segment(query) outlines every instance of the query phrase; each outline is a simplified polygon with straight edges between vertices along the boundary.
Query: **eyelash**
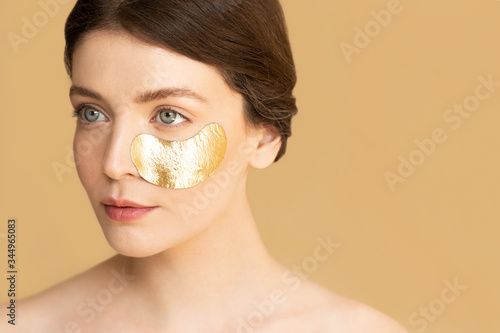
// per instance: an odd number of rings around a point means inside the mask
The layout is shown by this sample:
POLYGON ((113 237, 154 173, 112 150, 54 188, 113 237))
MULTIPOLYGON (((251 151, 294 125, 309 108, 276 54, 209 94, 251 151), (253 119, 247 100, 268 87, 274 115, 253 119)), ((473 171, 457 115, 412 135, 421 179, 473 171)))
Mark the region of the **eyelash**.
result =
POLYGON ((75 108, 72 113, 72 116, 77 118, 78 123, 84 126, 88 126, 92 125, 92 122, 89 122, 82 119, 82 111, 86 108, 92 108, 100 112, 98 109, 93 106, 89 104, 81 104, 75 108))
MULTIPOLYGON (((79 122, 83 125, 87 126, 92 124, 92 122, 89 122, 82 119, 82 111, 86 108, 92 108, 100 112, 97 108, 89 104, 81 104, 72 111, 72 117, 77 117, 79 122)), ((154 118, 151 120, 156 120, 156 118, 160 113, 165 111, 178 114, 182 118, 187 122, 191 122, 191 120, 183 114, 170 106, 162 106, 156 113, 154 118)), ((159 123, 170 128, 174 128, 178 127, 183 126, 184 122, 177 124, 171 125, 160 122, 159 123)))
POLYGON ((179 116, 185 120, 185 121, 178 124, 171 125, 167 124, 164 123, 160 121, 159 123, 164 126, 166 126, 170 128, 175 128, 180 127, 184 125, 184 122, 190 122, 192 121, 183 114, 172 107, 170 106, 161 106, 156 113, 155 117, 153 119, 157 120, 156 119, 161 112, 165 112, 165 111, 173 113, 175 113, 179 116))

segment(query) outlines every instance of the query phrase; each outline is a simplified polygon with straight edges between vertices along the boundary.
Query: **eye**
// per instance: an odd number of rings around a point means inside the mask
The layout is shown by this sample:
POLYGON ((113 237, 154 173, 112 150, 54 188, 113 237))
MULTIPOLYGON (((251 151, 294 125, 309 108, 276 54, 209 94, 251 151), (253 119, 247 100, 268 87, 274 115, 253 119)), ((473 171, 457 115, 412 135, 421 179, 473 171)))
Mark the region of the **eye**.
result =
POLYGON ((102 121, 107 119, 102 113, 94 108, 90 107, 83 107, 80 112, 82 120, 86 121, 87 122, 91 122, 102 121))
POLYGON ((167 107, 160 109, 157 119, 162 122, 169 125, 173 125, 182 123, 186 121, 187 119, 179 113, 168 107, 167 107))

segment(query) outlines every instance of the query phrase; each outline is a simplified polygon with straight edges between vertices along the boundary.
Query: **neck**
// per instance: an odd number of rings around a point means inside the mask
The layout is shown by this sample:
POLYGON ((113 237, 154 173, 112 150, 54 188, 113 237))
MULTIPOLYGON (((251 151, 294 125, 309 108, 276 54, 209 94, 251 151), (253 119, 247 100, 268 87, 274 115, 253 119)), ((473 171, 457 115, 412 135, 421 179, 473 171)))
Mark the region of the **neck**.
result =
POLYGON ((144 258, 127 258, 127 265, 135 277, 134 284, 140 292, 140 296, 144 306, 150 314, 163 322, 168 323, 168 327, 177 326, 172 322, 178 322, 184 329, 187 321, 194 325, 192 318, 196 318, 196 322, 211 323, 216 327, 226 322, 228 317, 235 318, 250 311, 253 301, 267 297, 276 278, 281 272, 281 268, 267 252, 258 233, 246 196, 244 200, 222 218, 192 239, 158 254, 144 258))

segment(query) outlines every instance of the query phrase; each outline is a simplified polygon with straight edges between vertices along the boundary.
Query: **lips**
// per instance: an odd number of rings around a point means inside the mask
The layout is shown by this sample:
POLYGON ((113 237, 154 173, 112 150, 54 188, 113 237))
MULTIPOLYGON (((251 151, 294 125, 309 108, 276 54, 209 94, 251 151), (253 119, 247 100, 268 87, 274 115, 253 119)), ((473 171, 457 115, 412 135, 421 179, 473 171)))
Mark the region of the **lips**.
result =
POLYGON ((119 222, 130 222, 138 220, 158 207, 147 206, 139 204, 129 200, 122 199, 107 198, 101 202, 104 205, 106 214, 113 220, 119 222))

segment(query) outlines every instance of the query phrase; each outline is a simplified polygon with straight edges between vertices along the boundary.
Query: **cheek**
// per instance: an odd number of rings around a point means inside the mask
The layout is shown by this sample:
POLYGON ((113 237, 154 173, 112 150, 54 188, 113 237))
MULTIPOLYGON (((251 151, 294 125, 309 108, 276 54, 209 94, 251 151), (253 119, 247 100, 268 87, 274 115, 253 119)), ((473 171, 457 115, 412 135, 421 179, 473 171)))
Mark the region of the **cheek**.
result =
POLYGON ((204 189, 207 193, 221 192, 233 195, 235 190, 246 182, 246 174, 248 170, 249 160, 249 156, 253 150, 251 142, 249 142, 244 138, 239 137, 240 140, 232 140, 230 144, 228 141, 228 148, 221 166, 208 178, 208 182, 205 182, 204 189))
POLYGON ((256 144, 252 138, 246 135, 246 128, 243 127, 238 130, 233 131, 228 134, 228 146, 226 155, 224 161, 224 166, 230 174, 240 174, 239 169, 247 169, 249 164, 250 158, 255 150, 256 144))
POLYGON ((90 135, 88 132, 77 130, 74 137, 73 144, 74 159, 78 175, 85 189, 88 190, 98 181, 98 177, 101 172, 102 159, 104 155, 104 149, 102 143, 102 136, 90 135))
POLYGON ((228 148, 224 160, 217 170, 204 181, 196 186, 186 189, 168 191, 178 191, 176 196, 177 206, 177 213, 184 222, 194 222, 204 224, 209 223, 225 212, 232 205, 239 200, 236 199, 245 191, 246 177, 248 167, 247 158, 244 148, 237 149, 240 147, 248 147, 245 145, 235 145, 231 148, 228 141, 228 148))

